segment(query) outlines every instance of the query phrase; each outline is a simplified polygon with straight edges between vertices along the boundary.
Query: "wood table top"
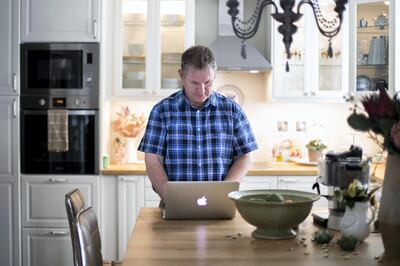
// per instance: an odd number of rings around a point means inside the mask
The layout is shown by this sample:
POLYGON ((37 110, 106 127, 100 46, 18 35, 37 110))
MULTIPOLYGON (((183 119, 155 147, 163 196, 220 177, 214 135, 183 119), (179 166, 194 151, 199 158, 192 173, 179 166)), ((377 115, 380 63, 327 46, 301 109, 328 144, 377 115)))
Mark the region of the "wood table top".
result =
MULTIPOLYGON (((263 240, 252 238, 251 233, 255 228, 244 221, 238 213, 233 220, 163 220, 159 208, 142 208, 130 238, 122 266, 155 266, 160 265, 164 266, 199 265, 226 265, 233 266, 272 265, 283 266, 290 265, 303 266, 316 265, 320 266, 339 265, 363 266, 376 265, 389 265, 383 261, 379 262, 377 258, 384 252, 380 234, 372 233, 364 242, 360 244, 354 252, 342 252, 338 245, 334 244, 325 252, 321 245, 312 242, 312 233, 319 228, 313 224, 311 215, 299 226, 298 235, 294 238, 287 240, 263 240), (300 243, 303 237, 305 246, 300 243)), ((332 241, 333 243, 342 235, 337 231, 332 241)))

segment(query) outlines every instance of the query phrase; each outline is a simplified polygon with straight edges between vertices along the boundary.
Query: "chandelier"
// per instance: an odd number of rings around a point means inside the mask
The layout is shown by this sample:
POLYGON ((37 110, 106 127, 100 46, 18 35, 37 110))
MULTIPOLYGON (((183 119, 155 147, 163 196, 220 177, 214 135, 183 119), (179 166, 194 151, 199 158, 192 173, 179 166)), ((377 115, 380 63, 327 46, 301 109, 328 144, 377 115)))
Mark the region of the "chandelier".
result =
POLYGON ((300 13, 300 9, 303 4, 309 4, 313 11, 317 26, 321 34, 329 39, 329 44, 327 53, 329 57, 333 58, 332 42, 332 38, 337 35, 340 31, 343 20, 343 13, 348 0, 334 0, 335 4, 336 4, 334 10, 337 15, 333 18, 326 19, 322 13, 317 0, 304 0, 298 1, 296 8, 294 8, 296 0, 280 0, 280 6, 283 12, 278 12, 278 8, 274 1, 275 0, 258 0, 257 5, 251 17, 247 21, 241 20, 238 16, 239 12, 238 8, 239 4, 238 0, 228 0, 226 4, 228 7, 228 13, 231 17, 231 19, 233 30, 236 36, 242 39, 241 57, 246 60, 246 53, 244 41, 253 37, 257 32, 262 14, 263 9, 268 5, 272 5, 274 9, 271 15, 273 18, 281 24, 278 28, 279 33, 283 34, 283 42, 285 46, 286 58, 286 72, 290 71, 288 61, 291 58, 290 47, 293 40, 293 36, 297 31, 297 26, 294 24, 304 15, 300 13))

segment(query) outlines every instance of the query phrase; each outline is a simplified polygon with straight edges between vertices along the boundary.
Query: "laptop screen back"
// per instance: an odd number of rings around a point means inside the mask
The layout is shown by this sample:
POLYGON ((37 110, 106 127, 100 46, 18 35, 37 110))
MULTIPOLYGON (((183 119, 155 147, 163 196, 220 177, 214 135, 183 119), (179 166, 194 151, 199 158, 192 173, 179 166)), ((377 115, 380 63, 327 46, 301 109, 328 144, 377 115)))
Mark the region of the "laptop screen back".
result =
POLYGON ((180 182, 174 181, 176 182, 167 182, 167 189, 165 207, 163 214, 165 219, 230 219, 234 217, 236 212, 235 203, 227 196, 231 192, 239 189, 239 182, 231 182, 225 181, 221 182, 217 181, 199 181, 195 182, 191 181, 184 181, 180 182))

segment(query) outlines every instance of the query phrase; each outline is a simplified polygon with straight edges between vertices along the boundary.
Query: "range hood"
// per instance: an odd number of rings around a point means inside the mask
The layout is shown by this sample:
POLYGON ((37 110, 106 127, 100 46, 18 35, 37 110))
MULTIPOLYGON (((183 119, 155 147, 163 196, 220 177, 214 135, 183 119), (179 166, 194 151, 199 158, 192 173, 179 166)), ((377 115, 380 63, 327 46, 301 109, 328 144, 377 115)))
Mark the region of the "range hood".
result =
MULTIPOLYGON (((226 0, 219 0, 218 19, 218 37, 210 46, 210 48, 215 55, 218 67, 218 70, 225 71, 265 71, 271 69, 272 67, 268 61, 253 45, 248 42, 245 42, 246 56, 246 60, 241 57, 242 41, 234 33, 231 24, 231 19, 227 12, 228 8, 226 5, 226 0)), ((239 15, 243 15, 243 1, 239 0, 239 9, 240 11, 239 15)))

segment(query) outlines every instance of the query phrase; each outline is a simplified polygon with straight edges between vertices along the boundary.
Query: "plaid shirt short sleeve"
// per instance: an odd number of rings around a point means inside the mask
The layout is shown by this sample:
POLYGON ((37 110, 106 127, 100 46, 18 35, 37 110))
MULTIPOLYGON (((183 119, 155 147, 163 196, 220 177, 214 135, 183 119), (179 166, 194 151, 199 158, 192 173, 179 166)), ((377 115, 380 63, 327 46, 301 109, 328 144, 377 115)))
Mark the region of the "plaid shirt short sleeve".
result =
POLYGON ((222 181, 227 173, 235 156, 239 156, 257 149, 256 141, 249 123, 244 113, 236 103, 217 93, 212 93, 202 108, 198 109, 191 107, 182 90, 155 105, 151 112, 145 134, 139 146, 140 151, 157 154, 164 157, 164 167, 169 179, 173 181, 222 181))

